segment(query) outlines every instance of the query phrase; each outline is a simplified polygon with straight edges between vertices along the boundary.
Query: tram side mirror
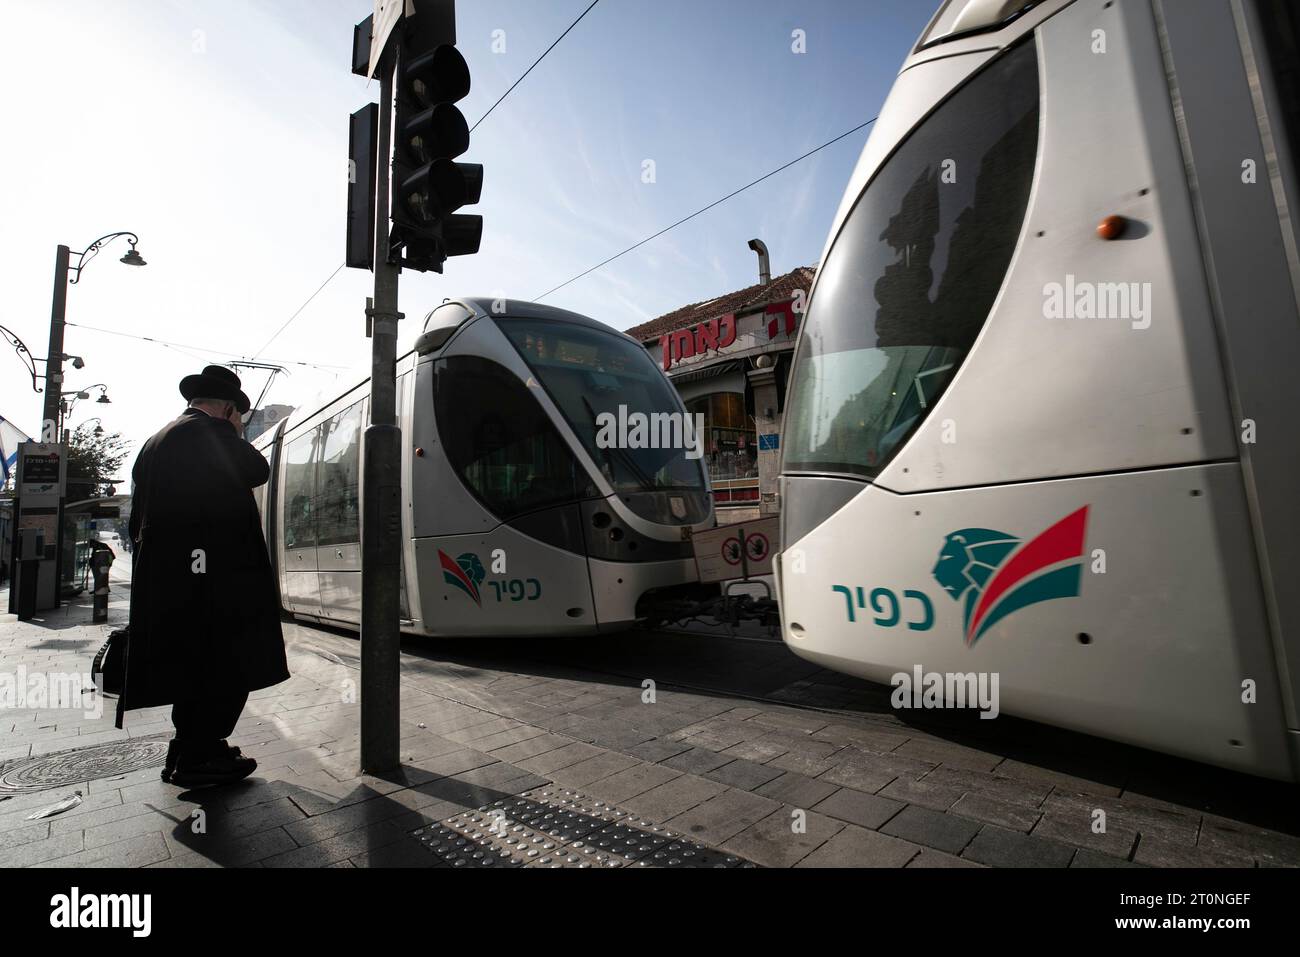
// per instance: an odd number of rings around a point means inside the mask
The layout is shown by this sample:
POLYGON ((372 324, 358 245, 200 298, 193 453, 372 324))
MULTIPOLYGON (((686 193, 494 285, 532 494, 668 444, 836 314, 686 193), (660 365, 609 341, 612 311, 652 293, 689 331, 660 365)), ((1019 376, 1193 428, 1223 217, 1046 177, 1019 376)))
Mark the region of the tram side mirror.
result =
POLYGON ((432 329, 423 333, 416 339, 415 348, 417 354, 423 356, 438 350, 445 344, 458 327, 432 329))
POLYGON ((445 302, 426 315, 422 334, 416 339, 415 348, 418 354, 422 356, 440 349, 458 329, 474 318, 474 312, 461 302, 445 302))

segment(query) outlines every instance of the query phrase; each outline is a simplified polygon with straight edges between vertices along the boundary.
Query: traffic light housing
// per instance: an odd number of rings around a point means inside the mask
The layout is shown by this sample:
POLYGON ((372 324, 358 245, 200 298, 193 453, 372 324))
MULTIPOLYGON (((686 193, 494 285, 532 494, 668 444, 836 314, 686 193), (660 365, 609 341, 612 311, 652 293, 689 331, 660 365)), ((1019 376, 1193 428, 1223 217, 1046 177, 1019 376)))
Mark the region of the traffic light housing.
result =
POLYGON ((417 5, 415 15, 405 18, 399 28, 393 135, 390 248, 393 254, 402 253, 401 264, 408 269, 441 272, 445 257, 477 253, 482 233, 482 216, 457 213, 460 208, 479 202, 484 168, 480 165, 455 162, 469 147, 469 129, 464 117, 455 104, 470 92, 470 74, 466 62, 455 46, 454 13, 437 1, 417 5))
POLYGON ((348 267, 369 269, 373 267, 374 234, 376 214, 375 173, 379 106, 371 103, 351 115, 349 129, 349 156, 347 198, 347 234, 345 263, 348 267))

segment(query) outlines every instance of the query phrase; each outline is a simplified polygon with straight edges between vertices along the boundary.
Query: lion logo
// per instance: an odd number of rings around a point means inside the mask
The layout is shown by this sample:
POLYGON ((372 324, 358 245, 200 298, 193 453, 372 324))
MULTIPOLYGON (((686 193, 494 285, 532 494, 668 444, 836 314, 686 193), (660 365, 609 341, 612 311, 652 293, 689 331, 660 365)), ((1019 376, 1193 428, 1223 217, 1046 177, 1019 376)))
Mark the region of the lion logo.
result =
POLYGON ((467 552, 453 559, 439 548, 438 554, 441 567, 443 571, 445 583, 463 591, 481 607, 481 596, 479 588, 486 574, 483 564, 475 553, 467 552))
POLYGON ((970 647, 991 627, 1016 610, 1045 600, 1079 596, 1088 505, 1068 515, 1028 542, 1008 533, 985 528, 963 528, 947 535, 931 575, 954 600, 962 602, 964 638, 970 647))

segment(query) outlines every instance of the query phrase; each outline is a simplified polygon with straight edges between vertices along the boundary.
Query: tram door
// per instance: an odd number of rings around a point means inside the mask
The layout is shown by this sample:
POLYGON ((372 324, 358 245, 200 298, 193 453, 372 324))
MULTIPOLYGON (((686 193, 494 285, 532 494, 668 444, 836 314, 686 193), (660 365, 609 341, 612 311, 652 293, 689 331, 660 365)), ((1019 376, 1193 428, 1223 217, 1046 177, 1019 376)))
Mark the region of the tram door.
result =
POLYGON ((361 564, 359 483, 361 463, 361 439, 364 429, 365 400, 358 400, 321 423, 320 457, 316 477, 315 513, 317 542, 316 547, 322 615, 330 619, 359 623, 361 602, 361 564))
POLYGON ((268 554, 277 582, 277 587, 282 587, 281 572, 282 558, 279 547, 280 526, 279 521, 279 489, 278 472, 281 459, 282 437, 286 421, 282 419, 271 431, 272 438, 269 443, 259 450, 268 463, 270 477, 266 483, 253 490, 258 509, 268 554))
POLYGON ((595 626, 579 502, 590 494, 584 473, 525 381, 503 365, 479 355, 451 355, 421 367, 417 392, 432 396, 436 422, 416 420, 414 443, 441 452, 415 460, 413 475, 415 550, 421 574, 421 611, 427 627, 434 634, 552 635, 558 629, 578 631, 595 626))
POLYGON ((283 450, 284 464, 280 538, 282 545, 282 595, 286 608, 291 611, 311 615, 321 615, 316 545, 317 537, 314 509, 318 450, 322 430, 317 426, 286 439, 283 450))

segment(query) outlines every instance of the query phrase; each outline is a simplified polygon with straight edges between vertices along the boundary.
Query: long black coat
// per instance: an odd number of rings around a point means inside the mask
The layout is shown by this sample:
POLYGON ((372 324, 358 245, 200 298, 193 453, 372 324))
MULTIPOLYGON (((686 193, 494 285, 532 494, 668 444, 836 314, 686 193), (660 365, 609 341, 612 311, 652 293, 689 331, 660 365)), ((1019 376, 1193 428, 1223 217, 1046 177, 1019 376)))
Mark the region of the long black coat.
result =
POLYGON ((252 490, 269 480, 269 467, 262 455, 240 437, 229 422, 189 408, 144 444, 134 465, 130 536, 136 544, 133 563, 128 651, 124 690, 119 703, 118 724, 124 711, 173 703, 180 697, 228 694, 265 688, 289 678, 279 615, 279 598, 252 490))

